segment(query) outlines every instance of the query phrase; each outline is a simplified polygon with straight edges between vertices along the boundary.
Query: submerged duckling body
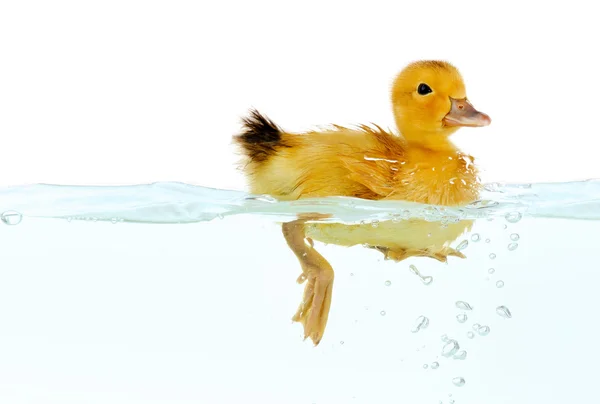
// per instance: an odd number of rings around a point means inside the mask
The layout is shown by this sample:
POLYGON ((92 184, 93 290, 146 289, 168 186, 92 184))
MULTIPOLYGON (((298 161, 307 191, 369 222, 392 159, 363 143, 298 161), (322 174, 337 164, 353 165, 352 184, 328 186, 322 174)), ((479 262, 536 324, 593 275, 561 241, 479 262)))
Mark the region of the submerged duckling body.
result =
MULTIPOLYGON (((400 136, 377 127, 360 126, 356 128, 335 126, 329 130, 304 133, 288 133, 255 110, 244 121, 244 132, 234 138, 247 157, 245 169, 252 193, 270 195, 281 200, 334 196, 346 196, 375 200, 398 200, 448 206, 462 206, 478 199, 480 186, 473 158, 457 149, 449 140, 449 136, 462 126, 485 126, 490 124, 490 118, 473 107, 467 99, 464 83, 457 69, 448 63, 439 61, 419 61, 409 65, 397 76, 392 87, 392 105, 400 136)), ((366 245, 381 251, 388 258, 399 261, 412 256, 424 256, 446 261, 448 256, 465 257, 448 245, 473 224, 470 220, 452 224, 442 228, 439 223, 417 220, 385 221, 374 227, 370 224, 349 225, 338 223, 317 222, 319 215, 306 215, 292 222, 283 224, 283 232, 289 246, 297 256, 303 269, 299 282, 308 280, 303 301, 293 319, 304 324, 305 335, 318 344, 324 332, 330 304, 334 270, 312 245, 312 240, 347 246, 366 245)))

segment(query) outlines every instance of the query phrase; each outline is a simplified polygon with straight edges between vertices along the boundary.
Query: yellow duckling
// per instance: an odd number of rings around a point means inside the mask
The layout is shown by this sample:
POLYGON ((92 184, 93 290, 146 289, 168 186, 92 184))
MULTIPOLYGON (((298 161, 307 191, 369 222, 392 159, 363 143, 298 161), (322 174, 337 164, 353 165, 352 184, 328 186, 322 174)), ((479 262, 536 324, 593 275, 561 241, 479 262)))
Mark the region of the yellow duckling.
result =
MULTIPOLYGON (((247 158, 244 168, 250 184, 250 191, 255 194, 267 194, 281 200, 334 196, 345 196, 376 200, 399 200, 449 206, 460 206, 477 200, 480 186, 473 158, 460 152, 448 139, 458 128, 486 126, 491 123, 489 116, 476 110, 468 100, 463 79, 455 67, 444 61, 416 61, 403 69, 393 83, 391 97, 395 119, 400 136, 388 132, 378 127, 360 126, 354 129, 337 126, 325 131, 313 131, 301 134, 287 132, 256 111, 251 111, 250 116, 244 119, 244 131, 234 138, 247 158)), ((318 222, 320 215, 307 215, 282 225, 284 237, 299 261, 303 271, 298 280, 299 284, 307 281, 303 301, 292 319, 304 325, 304 335, 318 345, 323 336, 330 308, 334 275, 332 267, 313 247, 313 240, 345 246, 366 245, 381 251, 388 258, 398 261, 414 256, 426 256, 445 262, 448 256, 465 257, 448 245, 472 226, 472 220, 453 223, 443 228, 438 223, 412 219, 398 222, 386 221, 377 226, 318 222)))

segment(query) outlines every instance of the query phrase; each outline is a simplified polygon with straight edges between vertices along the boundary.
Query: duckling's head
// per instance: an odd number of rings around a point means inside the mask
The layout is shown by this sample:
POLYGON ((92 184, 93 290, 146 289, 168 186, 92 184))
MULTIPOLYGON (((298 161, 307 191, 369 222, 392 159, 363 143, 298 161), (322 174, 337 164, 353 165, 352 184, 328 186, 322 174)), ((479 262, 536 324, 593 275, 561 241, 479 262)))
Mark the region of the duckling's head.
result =
POLYGON ((397 125, 404 138, 409 142, 431 145, 447 143, 447 137, 463 126, 470 127, 488 126, 491 122, 490 116, 476 110, 467 99, 464 82, 458 70, 448 62, 427 60, 414 62, 401 71, 394 81, 392 89, 392 102, 397 125))

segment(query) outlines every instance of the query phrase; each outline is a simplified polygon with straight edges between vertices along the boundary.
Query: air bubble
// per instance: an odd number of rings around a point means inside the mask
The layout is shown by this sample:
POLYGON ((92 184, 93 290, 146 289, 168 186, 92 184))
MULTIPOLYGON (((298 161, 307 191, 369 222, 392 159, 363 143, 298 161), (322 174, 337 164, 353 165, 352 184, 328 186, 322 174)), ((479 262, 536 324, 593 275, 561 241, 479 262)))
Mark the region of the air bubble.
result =
POLYGON ((477 233, 476 233, 471 236, 471 240, 472 242, 476 242, 480 241, 481 238, 479 234, 477 233))
POLYGON ((453 359, 460 360, 465 360, 467 356, 467 352, 464 350, 462 350, 458 352, 453 356, 453 359))
POLYGON ((423 367, 423 369, 428 369, 429 365, 428 364, 424 364, 423 367))
POLYGON ((504 318, 512 318, 512 315, 509 309, 505 306, 500 306, 496 308, 496 313, 500 316, 504 318))
POLYGON ((471 310, 473 309, 471 305, 468 303, 464 301, 457 301, 455 304, 457 308, 461 309, 462 310, 471 310))
POLYGON ((496 254, 494 253, 490 253, 489 256, 489 258, 493 260, 494 259, 496 258, 496 254))
POLYGON ((513 233, 510 235, 510 239, 513 241, 518 241, 520 238, 519 234, 515 233, 513 233))
POLYGON ((477 331, 479 335, 483 336, 487 336, 490 332, 490 327, 486 326, 481 326, 477 331))
POLYGON ((469 339, 473 339, 475 336, 475 335, 472 331, 468 331, 470 332, 467 332, 467 336, 469 339))
POLYGON ((491 241, 488 237, 485 241, 485 243, 490 243, 491 241))
POLYGON ((421 330, 426 329, 429 325, 429 320, 427 317, 423 316, 419 316, 416 320, 415 325, 411 332, 415 333, 421 330))
POLYGON ((522 214, 519 212, 509 212, 511 213, 507 213, 505 216, 506 221, 510 223, 516 223, 520 221, 522 217, 522 214))
POLYGON ((0 216, 0 217, 3 223, 7 225, 18 225, 22 220, 22 214, 18 212, 11 210, 3 212, 0 216))
POLYGON ((466 322, 468 318, 466 314, 460 314, 456 316, 458 322, 460 323, 464 323, 466 322))
POLYGON ((112 224, 116 224, 118 221, 118 219, 116 218, 112 218, 111 221, 112 224))
POLYGON ((460 387, 464 386, 466 382, 464 378, 460 377, 457 377, 452 380, 452 383, 458 387, 460 387))
POLYGON ((379 220, 376 220, 376 219, 371 222, 372 227, 376 228, 377 227, 379 226, 379 220))
POLYGON ((439 368, 439 364, 438 362, 434 362, 431 364, 431 368, 434 369, 434 370, 439 368))
POLYGON ((457 251, 461 251, 465 249, 468 245, 469 244, 468 240, 463 240, 456 248, 457 251))
POLYGON ((391 286, 391 282, 392 281, 388 280, 386 281, 385 282, 386 287, 387 286, 391 286))
POLYGON ((518 247, 518 243, 510 243, 507 247, 507 248, 509 251, 513 251, 517 249, 518 247))
POLYGON ((504 281, 500 280, 499 279, 496 283, 496 287, 499 288, 503 288, 505 284, 504 281))
POLYGON ((429 276, 422 276, 419 271, 415 266, 411 264, 409 267, 410 271, 412 272, 419 277, 424 284, 427 285, 431 284, 433 281, 433 277, 429 276))
POLYGON ((381 316, 385 316, 386 315, 386 311, 383 311, 383 309, 380 313, 381 316))
POLYGON ((459 350, 460 348, 459 343, 455 340, 451 340, 446 343, 442 349, 442 355, 445 357, 451 357, 455 355, 459 350))
POLYGON ((495 269, 493 268, 489 268, 488 271, 489 274, 493 274, 495 273, 495 269))

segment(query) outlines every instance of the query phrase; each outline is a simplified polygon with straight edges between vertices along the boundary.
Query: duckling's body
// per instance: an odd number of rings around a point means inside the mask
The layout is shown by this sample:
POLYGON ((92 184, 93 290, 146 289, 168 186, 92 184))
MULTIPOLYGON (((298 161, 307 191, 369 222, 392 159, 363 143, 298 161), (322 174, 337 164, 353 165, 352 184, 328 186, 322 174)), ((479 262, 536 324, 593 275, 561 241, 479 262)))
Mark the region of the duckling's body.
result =
MULTIPOLYGON (((380 128, 363 126, 353 129, 336 126, 329 130, 300 134, 288 133, 254 110, 245 121, 245 131, 236 139, 248 158, 245 168, 250 184, 250 191, 255 194, 267 194, 281 200, 336 196, 346 196, 375 200, 401 200, 429 204, 452 206, 464 205, 477 199, 480 186, 472 157, 461 153, 447 138, 461 126, 481 126, 489 124, 489 117, 475 110, 467 100, 462 79, 454 67, 444 62, 426 61, 411 64, 400 73, 393 86, 392 99, 397 124, 402 134, 398 136, 380 128)), ((441 227, 439 223, 416 220, 383 221, 376 228, 370 224, 349 225, 313 221, 320 215, 309 215, 283 225, 283 231, 289 246, 296 254, 303 268, 300 283, 308 279, 304 300, 293 320, 303 322, 306 337, 311 337, 317 345, 324 331, 331 297, 333 270, 324 258, 303 241, 307 238, 344 246, 365 245, 378 249, 389 258, 399 261, 412 256, 425 256, 445 261, 449 255, 465 257, 448 245, 473 224, 469 220, 441 227)))

